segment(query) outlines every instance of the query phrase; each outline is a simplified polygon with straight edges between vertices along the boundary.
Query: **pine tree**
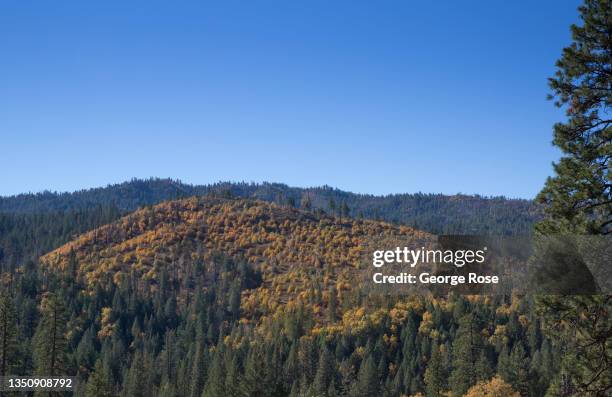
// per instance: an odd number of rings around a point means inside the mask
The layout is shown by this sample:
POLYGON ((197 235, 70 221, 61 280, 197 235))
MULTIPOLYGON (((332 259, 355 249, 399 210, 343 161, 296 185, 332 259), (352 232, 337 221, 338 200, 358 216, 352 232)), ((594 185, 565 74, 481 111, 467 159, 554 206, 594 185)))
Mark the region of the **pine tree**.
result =
POLYGON ((178 397, 179 395, 175 386, 166 382, 163 382, 160 387, 158 397, 178 397))
POLYGON ((286 384, 290 384, 294 383, 299 374, 298 343, 294 341, 289 349, 289 352, 285 361, 283 371, 283 376, 286 384))
POLYGON ((50 293, 42 300, 42 314, 41 319, 34 336, 34 353, 35 373, 38 375, 50 376, 59 375, 65 375, 66 354, 67 342, 65 337, 66 331, 66 311, 62 299, 56 295, 50 293))
POLYGON ((378 376, 372 355, 368 355, 362 362, 358 373, 357 380, 354 386, 352 395, 356 397, 362 397, 375 396, 379 394, 380 387, 379 386, 379 380, 378 376))
POLYGON ((500 353, 498 357, 497 369, 497 373, 500 374, 503 379, 509 379, 513 376, 511 375, 510 358, 510 353, 507 345, 504 344, 500 353))
POLYGON ((331 213, 334 214, 336 209, 336 203, 332 196, 330 197, 328 201, 328 207, 331 213))
POLYGON ((541 353, 541 361, 540 372, 544 374, 545 378, 549 380, 551 379, 554 373, 557 366, 554 359, 550 342, 546 338, 542 344, 541 353))
POLYGON ((191 344, 185 355, 179 359, 177 369, 176 388, 179 395, 186 396, 190 395, 191 385, 191 377, 193 361, 195 354, 196 347, 191 344))
POLYGON ((299 390, 299 386, 297 381, 294 381, 292 385, 291 390, 289 396, 292 397, 297 397, 300 395, 299 390))
POLYGON ((215 352, 208 375, 206 384, 201 397, 208 397, 223 396, 227 395, 225 385, 225 375, 226 371, 225 364, 224 349, 218 346, 215 352))
POLYGON ((329 317, 329 321, 333 323, 337 320, 337 292, 335 286, 334 286, 329 289, 329 302, 328 307, 329 317))
POLYGON ((173 329, 166 332, 164 339, 164 347, 160 355, 161 366, 160 364, 161 379, 162 383, 166 383, 174 387, 166 387, 168 394, 172 388, 176 392, 175 388, 177 379, 177 365, 178 355, 175 343, 176 333, 173 329))
POLYGON ((95 342, 94 331, 92 327, 89 327, 85 332, 81 338, 77 347, 74 358, 78 366, 90 370, 92 369, 95 363, 96 359, 96 352, 94 344, 95 342))
POLYGON ((232 284, 229 295, 229 305, 228 309, 232 316, 232 320, 237 320, 240 315, 241 293, 241 281, 237 278, 232 284))
POLYGON ((486 349, 481 350, 477 360, 475 364, 475 372, 477 381, 484 381, 489 379, 494 376, 494 372, 492 368, 492 364, 487 355, 486 349))
POLYGON ((241 375, 240 370, 240 361, 239 354, 234 353, 230 355, 230 357, 226 358, 226 362, 225 389, 225 396, 230 397, 240 397, 240 379, 241 375))
MULTIPOLYGON (((578 234, 609 235, 612 231, 612 185, 610 181, 610 159, 612 155, 612 120, 608 117, 612 103, 612 6, 609 0, 586 0, 579 10, 582 24, 571 26, 573 42, 563 50, 562 56, 557 62, 557 73, 549 81, 557 106, 566 108, 567 121, 555 124, 553 143, 563 151, 563 158, 554 166, 556 176, 548 179, 537 199, 546 205, 547 218, 536 226, 536 230, 544 235, 561 233, 578 234)), ((537 304, 547 320, 544 325, 548 334, 563 345, 562 371, 565 375, 564 385, 554 385, 557 389, 578 395, 607 393, 612 386, 612 356, 609 346, 612 342, 612 299, 608 296, 583 295, 571 297, 543 297, 537 304)))
MULTIPOLYGON (((190 396, 193 397, 200 397, 202 393, 206 381, 207 367, 206 368, 207 361, 207 349, 202 337, 200 335, 197 339, 195 353, 191 369, 190 396)), ((220 340, 219 344, 224 343, 220 340)))
POLYGON ((326 396, 329 388, 333 381, 335 376, 334 371, 335 373, 333 358, 327 346, 323 346, 321 349, 318 365, 313 384, 313 390, 317 396, 326 396))
POLYGON ((317 344, 311 340, 307 339, 301 339, 299 346, 299 356, 301 367, 301 375, 305 383, 310 384, 314 379, 317 367, 318 362, 319 352, 317 344))
POLYGON ((505 380, 512 385, 514 389, 520 392, 524 395, 527 395, 530 389, 530 370, 529 361, 522 343, 518 340, 513 347, 509 357, 509 365, 507 377, 505 380))
POLYGON ((312 209, 312 205, 310 197, 308 195, 304 195, 301 200, 301 202, 300 207, 305 210, 309 211, 312 209))
POLYGON ((443 365, 443 360, 440 348, 436 343, 432 348, 432 354, 426 368, 424 378, 426 387, 427 397, 440 397, 444 396, 443 392, 446 388, 447 372, 443 365))
POLYGON ((460 319, 460 326, 453 342, 453 370, 449 379, 452 396, 457 397, 463 396, 471 386, 475 384, 477 379, 475 367, 475 364, 480 344, 479 333, 476 328, 475 319, 472 314, 467 314, 460 319))
POLYGON ((85 390, 86 397, 111 397, 116 395, 114 389, 112 382, 112 376, 109 368, 100 358, 95 363, 93 372, 90 375, 85 390))
POLYGON ((348 218, 350 214, 350 208, 347 204, 346 202, 342 202, 341 208, 340 210, 343 217, 348 218))
POLYGON ((565 154, 554 167, 557 176, 548 179, 544 188, 538 197, 539 201, 546 204, 547 219, 537 226, 538 231, 545 233, 572 233, 609 234, 612 230, 612 186, 609 173, 609 161, 612 156, 612 120, 609 116, 612 104, 612 29, 611 4, 609 0, 586 0, 579 10, 583 26, 571 25, 573 42, 563 50, 563 54, 556 64, 557 74, 549 80, 557 106, 566 108, 568 121, 554 125, 554 143, 565 154))
POLYGON ((394 380, 394 389, 398 390, 405 394, 411 394, 417 392, 418 376, 418 368, 419 352, 417 348, 417 328, 415 320, 415 316, 413 312, 409 312, 407 323, 401 334, 402 346, 401 359, 401 363, 394 380))
POLYGON ((122 395, 126 397, 147 397, 146 388, 146 376, 147 370, 145 363, 144 355, 142 351, 138 351, 134 353, 131 365, 124 379, 122 395))
POLYGON ((536 318, 532 318, 529 324, 527 334, 528 344, 530 352, 534 352, 540 348, 540 344, 542 339, 541 334, 541 326, 539 320, 536 318))
POLYGON ((261 358, 264 353, 260 345, 251 347, 248 353, 245 366, 244 375, 240 384, 241 393, 246 397, 261 397, 268 396, 270 391, 269 386, 266 381, 267 379, 266 369, 262 362, 261 358))
POLYGON ((17 365, 17 356, 18 352, 17 345, 17 326, 16 322, 17 318, 15 309, 12 297, 7 292, 3 291, 0 295, 0 376, 8 375, 12 373, 12 369, 17 365))
MULTIPOLYGON (((612 331, 612 295, 584 295, 582 296, 543 296, 538 298, 538 307, 544 318, 544 331, 550 338, 561 346, 562 355, 560 360, 562 377, 556 377, 555 382, 564 382, 553 386, 572 396, 595 395, 603 395, 612 388, 612 331)), ((549 354, 542 359, 549 361, 549 354)))

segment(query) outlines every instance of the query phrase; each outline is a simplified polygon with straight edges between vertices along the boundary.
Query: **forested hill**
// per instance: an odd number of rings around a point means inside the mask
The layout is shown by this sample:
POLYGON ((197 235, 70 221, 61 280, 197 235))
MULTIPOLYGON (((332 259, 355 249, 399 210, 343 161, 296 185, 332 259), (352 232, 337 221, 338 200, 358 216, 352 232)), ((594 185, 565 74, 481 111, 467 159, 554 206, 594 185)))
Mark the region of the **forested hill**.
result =
POLYGON ((11 213, 38 213, 64 211, 85 210, 103 206, 113 206, 124 212, 132 211, 143 206, 155 204, 163 201, 192 196, 209 195, 229 197, 254 198, 305 209, 322 210, 328 213, 356 218, 374 219, 407 225, 436 234, 448 233, 467 234, 489 233, 494 234, 514 234, 529 233, 535 220, 539 218, 540 210, 529 200, 463 195, 426 194, 422 193, 379 196, 350 193, 326 186, 313 188, 298 188, 276 183, 233 183, 225 182, 209 185, 189 185, 176 180, 155 178, 144 180, 134 179, 128 182, 69 193, 46 192, 34 194, 23 194, 7 197, 0 197, 0 212, 11 213))
MULTIPOLYGON (((97 287, 110 288, 109 284, 121 285, 125 281, 136 282, 142 294, 159 289, 160 284, 165 283, 177 287, 176 295, 180 302, 188 301, 195 285, 209 285, 212 281, 209 276, 216 272, 219 265, 218 254, 256 269, 259 276, 251 279, 253 292, 243 294, 242 309, 250 321, 253 316, 279 313, 305 299, 313 290, 326 291, 333 287, 347 293, 358 287, 355 277, 365 254, 365 248, 373 243, 373 239, 396 238, 419 245, 432 239, 432 235, 408 227, 368 220, 354 220, 309 212, 258 200, 193 197, 186 199, 166 202, 139 210, 112 223, 93 230, 42 257, 40 261, 44 269, 65 271, 82 282, 85 289, 93 290, 97 287)), ((315 312, 322 313, 324 308, 319 307, 315 312)))
POLYGON ((84 386, 86 396, 308 396, 353 397, 418 395, 464 397, 488 395, 483 388, 507 397, 542 396, 558 372, 560 347, 543 335, 532 301, 516 297, 451 295, 444 299, 376 293, 365 287, 369 281, 360 277, 365 249, 379 239, 397 238, 417 246, 434 236, 408 227, 370 220, 352 219, 257 200, 210 197, 192 197, 145 207, 82 235, 40 258, 40 269, 30 262, 0 279, 0 287, 12 292, 0 302, 19 318, 11 333, 16 341, 7 358, 9 373, 44 375, 48 373, 74 374, 84 386))

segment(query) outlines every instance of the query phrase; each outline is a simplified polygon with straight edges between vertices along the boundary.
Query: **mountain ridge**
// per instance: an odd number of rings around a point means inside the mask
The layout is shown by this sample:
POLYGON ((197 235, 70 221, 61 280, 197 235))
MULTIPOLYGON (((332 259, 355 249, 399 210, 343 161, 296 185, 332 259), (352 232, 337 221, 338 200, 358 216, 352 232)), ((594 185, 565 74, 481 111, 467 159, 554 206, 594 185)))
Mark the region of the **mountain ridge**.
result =
POLYGON ((396 194, 381 196, 351 193, 327 186, 308 188, 299 188, 277 183, 220 182, 208 185, 192 185, 183 183, 179 180, 153 178, 149 179, 136 179, 118 184, 66 193, 41 192, 0 197, 0 212, 27 213, 74 210, 113 205, 123 212, 130 212, 147 205, 153 205, 163 201, 192 196, 210 195, 215 196, 252 198, 309 209, 320 210, 345 216, 382 220, 389 222, 407 225, 436 234, 529 234, 534 222, 541 218, 541 209, 531 201, 523 199, 508 199, 504 197, 485 197, 477 195, 453 195, 414 193, 396 194))

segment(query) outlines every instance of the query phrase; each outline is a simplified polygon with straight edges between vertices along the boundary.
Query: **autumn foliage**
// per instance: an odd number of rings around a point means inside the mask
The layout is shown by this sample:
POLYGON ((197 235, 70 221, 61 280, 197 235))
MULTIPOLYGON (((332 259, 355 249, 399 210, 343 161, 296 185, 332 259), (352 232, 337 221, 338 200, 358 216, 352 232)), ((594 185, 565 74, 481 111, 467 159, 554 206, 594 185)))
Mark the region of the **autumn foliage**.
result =
MULTIPOLYGON (((290 207, 256 200, 208 198, 194 198, 161 203, 139 210, 115 222, 87 233, 41 258, 42 265, 48 269, 67 271, 76 269, 77 277, 92 288, 96 285, 112 282, 118 285, 126 278, 136 278, 145 293, 155 291, 163 268, 173 282, 187 286, 215 271, 213 259, 216 252, 247 263, 261 272, 263 280, 261 285, 242 294, 241 307, 247 319, 277 314, 297 308, 300 302, 307 302, 312 309, 316 321, 322 324, 328 322, 329 316, 324 315, 330 299, 336 300, 337 315, 331 316, 341 323, 354 322, 357 330, 377 318, 367 319, 362 312, 343 310, 343 300, 356 288, 355 269, 362 266, 366 247, 373 238, 401 238, 405 241, 432 239, 432 235, 404 226, 397 226, 382 222, 341 218, 322 214, 315 214, 290 207)), ((194 293, 187 288, 181 292, 188 295, 194 293)))

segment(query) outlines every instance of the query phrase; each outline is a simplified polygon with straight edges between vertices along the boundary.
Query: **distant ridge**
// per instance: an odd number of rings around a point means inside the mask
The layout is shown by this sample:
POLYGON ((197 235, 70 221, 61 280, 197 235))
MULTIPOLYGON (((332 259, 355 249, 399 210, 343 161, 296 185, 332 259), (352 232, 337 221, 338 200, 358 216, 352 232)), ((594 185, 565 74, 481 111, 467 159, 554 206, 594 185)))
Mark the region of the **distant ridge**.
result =
POLYGON ((509 199, 502 197, 485 197, 477 195, 450 195, 417 193, 380 196, 351 193, 327 186, 308 188, 298 188, 278 183, 221 182, 207 185, 190 185, 174 179, 151 178, 147 179, 134 179, 122 183, 68 193, 47 192, 21 194, 12 196, 0 197, 0 212, 22 214, 71 211, 113 206, 125 213, 133 211, 144 206, 153 205, 164 201, 193 196, 213 195, 227 197, 254 198, 275 203, 360 218, 377 219, 411 226, 433 233, 481 234, 485 233, 511 235, 529 233, 534 222, 541 217, 539 209, 531 200, 509 199))

